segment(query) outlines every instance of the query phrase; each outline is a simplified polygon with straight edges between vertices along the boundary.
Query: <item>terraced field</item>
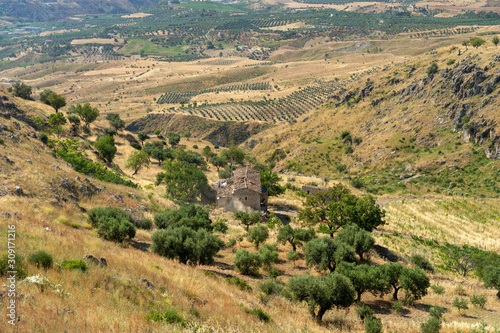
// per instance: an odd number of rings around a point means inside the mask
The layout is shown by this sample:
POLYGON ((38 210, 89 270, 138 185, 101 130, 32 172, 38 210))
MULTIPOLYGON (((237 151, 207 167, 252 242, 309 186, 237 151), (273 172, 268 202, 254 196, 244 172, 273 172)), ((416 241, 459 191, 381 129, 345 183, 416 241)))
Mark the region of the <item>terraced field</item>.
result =
MULTIPOLYGON (((328 82, 315 84, 296 91, 286 96, 275 99, 265 99, 258 101, 244 101, 214 104, 205 104, 194 106, 182 107, 176 110, 177 112, 220 120, 243 121, 264 121, 269 122, 286 121, 290 121, 318 107, 329 99, 333 97, 340 87, 339 83, 332 81, 328 82)), ((172 94, 168 98, 175 98, 172 94)))

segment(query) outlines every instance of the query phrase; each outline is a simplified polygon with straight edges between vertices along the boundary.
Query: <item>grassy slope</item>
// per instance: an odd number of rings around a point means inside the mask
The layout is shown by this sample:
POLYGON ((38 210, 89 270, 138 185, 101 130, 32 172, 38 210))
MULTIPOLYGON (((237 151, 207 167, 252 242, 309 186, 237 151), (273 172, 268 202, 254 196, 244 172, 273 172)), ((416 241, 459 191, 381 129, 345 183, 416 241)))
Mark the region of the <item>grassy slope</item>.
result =
MULTIPOLYGON (((433 81, 426 85, 419 98, 416 93, 405 99, 397 93, 414 82, 418 83, 426 76, 426 69, 432 61, 438 62, 440 69, 453 67, 445 63, 454 58, 457 63, 469 56, 479 55, 481 59, 478 64, 482 67, 490 63, 496 48, 490 47, 477 50, 470 49, 459 56, 448 47, 439 49, 436 55, 423 55, 401 63, 389 65, 383 69, 371 70, 352 76, 346 87, 347 91, 359 92, 369 79, 375 84, 371 95, 357 102, 335 106, 335 99, 321 109, 304 116, 294 125, 284 127, 282 131, 268 131, 258 135, 264 140, 252 152, 264 160, 277 148, 283 148, 289 156, 279 164, 280 168, 308 174, 339 178, 345 173, 361 177, 373 193, 384 193, 391 192, 410 193, 443 192, 452 194, 497 196, 497 186, 493 185, 498 178, 498 162, 487 160, 483 152, 489 141, 480 146, 472 142, 466 143, 462 138, 462 130, 452 131, 452 123, 448 116, 450 106, 446 107, 447 101, 457 102, 456 98, 441 86, 445 83, 438 73, 433 81), (352 137, 362 138, 360 145, 353 145, 354 153, 348 154, 340 136, 342 131, 349 131, 352 137), (413 187, 398 178, 417 174, 423 176, 412 181, 413 187), (384 98, 377 106, 370 105, 373 99, 384 98), (410 79, 407 73, 413 65, 415 70, 410 79), (338 163, 346 166, 346 171, 337 168, 338 163), (400 83, 391 84, 392 79, 399 79, 400 83)), ((498 87, 488 96, 479 95, 458 102, 472 104, 477 110, 469 122, 481 122, 485 119, 498 123, 500 115, 497 103, 499 94, 498 87), (494 104, 479 107, 487 99, 491 99, 494 104)), ((499 70, 490 67, 489 73, 493 74, 499 70)))

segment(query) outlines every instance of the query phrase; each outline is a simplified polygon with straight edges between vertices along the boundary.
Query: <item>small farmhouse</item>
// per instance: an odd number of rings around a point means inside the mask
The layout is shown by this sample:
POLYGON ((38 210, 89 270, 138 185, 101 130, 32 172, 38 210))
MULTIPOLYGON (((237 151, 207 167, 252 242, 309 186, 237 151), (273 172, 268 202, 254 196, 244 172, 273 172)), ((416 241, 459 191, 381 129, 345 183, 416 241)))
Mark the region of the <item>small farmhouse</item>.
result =
POLYGON ((267 188, 262 188, 261 185, 260 172, 248 167, 244 167, 234 170, 232 178, 217 181, 213 186, 213 189, 218 207, 224 208, 227 210, 235 212, 238 211, 267 211, 268 197, 267 188))

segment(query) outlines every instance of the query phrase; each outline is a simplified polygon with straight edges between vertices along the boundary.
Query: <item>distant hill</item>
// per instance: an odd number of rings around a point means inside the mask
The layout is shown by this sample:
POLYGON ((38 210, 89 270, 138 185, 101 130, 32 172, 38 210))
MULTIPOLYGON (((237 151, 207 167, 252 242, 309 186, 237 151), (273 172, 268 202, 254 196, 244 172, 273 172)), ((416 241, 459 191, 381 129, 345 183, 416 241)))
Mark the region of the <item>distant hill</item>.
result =
POLYGON ((39 0, 0 0, 0 17, 13 21, 23 22, 36 21, 48 21, 62 19, 73 15, 92 14, 112 14, 133 12, 146 7, 156 5, 159 1, 151 0, 76 0, 73 1, 63 0, 56 2, 47 2, 39 0))

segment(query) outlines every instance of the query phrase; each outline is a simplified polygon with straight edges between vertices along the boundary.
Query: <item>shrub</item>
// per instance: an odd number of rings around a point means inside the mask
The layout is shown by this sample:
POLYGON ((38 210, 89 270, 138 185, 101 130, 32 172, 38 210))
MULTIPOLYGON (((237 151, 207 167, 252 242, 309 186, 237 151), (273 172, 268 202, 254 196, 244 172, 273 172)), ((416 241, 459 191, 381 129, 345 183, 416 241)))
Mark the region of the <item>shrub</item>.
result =
POLYGON ((262 259, 259 253, 251 253, 246 250, 240 250, 236 252, 236 256, 234 260, 234 265, 242 274, 247 275, 258 275, 259 270, 262 266, 262 259))
POLYGON ((432 285, 431 288, 435 294, 441 295, 445 293, 445 288, 443 286, 437 285, 432 285))
POLYGON ((292 250, 290 250, 287 254, 287 261, 295 263, 295 261, 299 260, 300 257, 298 253, 292 250))
POLYGON ((32 264, 36 265, 37 267, 41 267, 45 269, 47 269, 51 268, 53 264, 53 260, 52 255, 42 250, 41 250, 34 253, 29 257, 28 261, 32 264))
POLYGON ((437 63, 433 63, 427 68, 427 72, 426 70, 428 76, 431 77, 436 73, 437 73, 438 69, 438 67, 437 63))
POLYGON ((40 136, 40 140, 43 142, 41 143, 47 144, 48 142, 48 137, 45 133, 41 133, 40 136))
POLYGON ((82 129, 84 133, 88 135, 91 134, 91 131, 89 126, 88 125, 84 125, 83 127, 82 125, 82 129))
POLYGON ((364 322, 365 324, 365 332, 368 333, 382 333, 383 331, 383 327, 381 322, 380 319, 376 318, 372 316, 368 316, 370 317, 366 317, 364 322))
POLYGON ((97 140, 94 144, 94 146, 98 151, 100 155, 106 162, 111 163, 117 151, 117 149, 113 136, 109 135, 105 135, 97 139, 97 140))
POLYGON ((443 307, 438 306, 434 306, 429 309, 429 315, 434 318, 441 320, 443 316, 443 314, 445 310, 443 307))
POLYGON ((219 218, 213 223, 212 224, 213 230, 214 232, 218 232, 223 234, 227 233, 228 228, 227 221, 225 218, 219 218))
POLYGON ((416 266, 426 271, 430 272, 434 272, 434 269, 431 263, 424 257, 420 255, 415 254, 410 257, 410 262, 416 266))
POLYGON ((178 228, 170 227, 166 229, 156 231, 152 236, 152 252, 157 253, 165 257, 173 259, 178 259, 180 263, 195 265, 200 264, 205 265, 213 263, 215 254, 224 246, 224 242, 205 229, 200 229, 196 231, 186 226, 176 227, 178 228))
POLYGON ((431 317, 428 321, 421 324, 421 332, 424 333, 439 333, 440 330, 442 326, 441 320, 437 318, 433 317, 431 317))
POLYGON ((20 280, 26 278, 27 272, 25 268, 23 263, 24 259, 22 256, 15 254, 10 254, 7 252, 3 252, 0 258, 0 276, 5 276, 8 271, 17 271, 16 278, 20 280), (14 265, 14 269, 12 269, 11 265, 14 265))
POLYGON ((270 268, 273 263, 277 263, 279 261, 278 256, 279 258, 279 253, 278 248, 276 245, 272 244, 264 244, 262 248, 259 251, 259 252, 261 256, 263 265, 267 267, 268 268, 270 268))
POLYGON ((471 304, 472 304, 477 308, 484 309, 485 305, 487 301, 487 297, 484 295, 473 295, 470 299, 471 304))
POLYGON ((236 243, 237 242, 235 238, 230 238, 226 244, 226 248, 228 248, 233 247, 236 243))
POLYGON ((277 282, 273 279, 269 279, 259 284, 259 290, 265 294, 268 295, 275 295, 280 294, 283 290, 283 285, 277 282))
POLYGON ((82 260, 64 260, 64 261, 56 265, 60 268, 65 269, 73 269, 77 270, 86 271, 87 267, 85 262, 82 260))
POLYGON ((263 321, 264 322, 269 322, 271 319, 271 317, 260 308, 256 308, 258 309, 248 310, 247 308, 246 312, 259 318, 259 320, 263 321))
POLYGON ((460 298, 456 297, 453 302, 452 305, 458 309, 458 310, 460 314, 461 310, 467 310, 468 308, 468 303, 467 299, 463 298, 460 298))
POLYGON ((136 221, 135 220, 135 225, 138 229, 149 230, 151 229, 153 224, 151 219, 145 218, 143 218, 136 221))
POLYGON ((253 243, 256 249, 258 249, 261 243, 265 242, 269 235, 269 230, 266 225, 258 224, 257 226, 250 228, 247 234, 247 240, 252 243, 253 243))
POLYGON ((172 324, 177 324, 183 326, 181 327, 186 327, 188 323, 179 315, 175 309, 171 308, 163 310, 150 310, 150 311, 146 316, 146 320, 151 320, 157 322, 162 322, 172 324))
POLYGON ((395 301, 392 305, 392 307, 394 311, 395 312, 399 314, 402 312, 403 308, 403 303, 400 301, 395 301))
POLYGON ((130 146, 135 149, 140 150, 142 149, 141 145, 137 142, 133 141, 134 142, 130 142, 130 146))
POLYGON ((166 229, 169 227, 178 227, 185 226, 194 230, 205 229, 209 231, 213 230, 213 224, 209 217, 209 212, 202 207, 191 204, 182 206, 178 209, 171 209, 155 215, 154 218, 156 226, 161 229, 166 229))
POLYGON ((97 207, 88 211, 88 220, 91 226, 97 229, 99 236, 107 240, 122 242, 127 237, 131 239, 135 236, 136 230, 133 224, 133 219, 130 214, 120 209, 112 207, 97 207))
POLYGON ((230 278, 226 278, 226 281, 230 284, 235 285, 241 290, 246 291, 250 291, 252 290, 251 286, 247 284, 244 280, 237 277, 232 277, 230 278))
POLYGON ((456 61, 456 59, 449 59, 446 64, 446 65, 450 66, 454 64, 456 61))
POLYGON ((365 320, 365 318, 373 316, 374 312, 371 308, 366 305, 362 305, 356 309, 356 313, 359 318, 363 321, 365 320))
POLYGON ((277 268, 271 267, 268 270, 268 275, 271 279, 275 279, 282 274, 277 268))

